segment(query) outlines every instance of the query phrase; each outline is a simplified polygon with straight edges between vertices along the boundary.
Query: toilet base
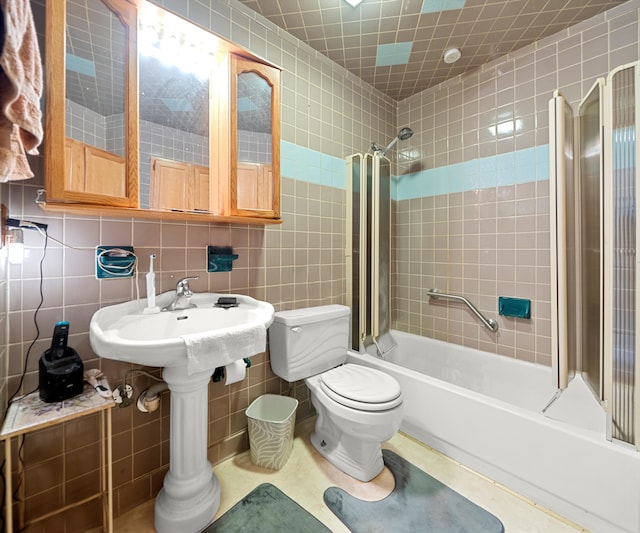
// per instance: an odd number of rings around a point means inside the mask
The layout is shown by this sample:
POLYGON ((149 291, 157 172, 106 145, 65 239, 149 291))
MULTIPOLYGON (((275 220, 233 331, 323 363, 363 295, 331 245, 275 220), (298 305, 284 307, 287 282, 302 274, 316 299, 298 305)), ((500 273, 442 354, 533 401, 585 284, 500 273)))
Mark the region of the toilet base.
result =
POLYGON ((345 473, 361 481, 366 482, 370 481, 383 471, 384 465, 380 442, 372 441, 363 441, 361 437, 354 437, 343 432, 329 420, 319 414, 316 423, 315 431, 310 438, 312 445, 325 459, 345 473))

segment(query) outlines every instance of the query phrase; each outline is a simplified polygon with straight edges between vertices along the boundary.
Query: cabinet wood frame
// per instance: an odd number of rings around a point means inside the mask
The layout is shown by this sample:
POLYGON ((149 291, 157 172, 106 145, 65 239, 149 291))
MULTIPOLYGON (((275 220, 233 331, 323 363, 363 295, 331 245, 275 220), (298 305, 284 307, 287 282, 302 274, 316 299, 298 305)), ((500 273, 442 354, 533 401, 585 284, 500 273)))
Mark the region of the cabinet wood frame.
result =
MULTIPOLYGON (((238 55, 231 54, 230 99, 231 104, 230 113, 230 211, 232 215, 280 219, 280 70, 271 66, 254 62, 238 55), (240 196, 238 174, 239 167, 238 154, 238 123, 237 78, 240 73, 254 72, 268 83, 272 91, 271 113, 272 137, 272 151, 271 174, 273 183, 272 189, 268 191, 271 195, 271 207, 249 209, 240 207, 238 200, 240 196)), ((257 203, 265 205, 265 201, 257 203)))
MULTIPOLYGON (((45 128, 44 161, 46 200, 38 204, 43 210, 51 212, 114 217, 168 220, 183 220, 260 225, 281 223, 280 214, 280 69, 263 61, 229 43, 224 44, 220 72, 226 75, 228 83, 218 83, 210 92, 210 133, 209 200, 210 212, 190 212, 144 209, 140 208, 138 75, 137 39, 138 19, 138 0, 100 0, 125 24, 128 54, 125 76, 125 190, 123 195, 99 193, 82 190, 78 184, 79 175, 71 183, 68 171, 73 166, 75 174, 87 168, 88 144, 83 157, 78 156, 78 147, 70 144, 65 132, 65 109, 66 87, 65 56, 66 0, 46 1, 45 52, 45 128), (271 189, 272 209, 237 209, 237 148, 235 79, 231 72, 235 58, 239 58, 254 71, 269 81, 273 87, 272 112, 272 158, 271 174, 273 182, 271 189)), ((104 158, 105 165, 109 158, 104 158)))
POLYGON ((124 192, 122 196, 87 192, 68 189, 66 171, 72 163, 66 160, 72 154, 65 146, 66 139, 65 122, 66 77, 65 64, 66 0, 46 1, 46 17, 45 34, 47 45, 45 49, 45 102, 46 110, 44 151, 45 155, 45 186, 48 202, 74 203, 115 207, 124 207, 135 208, 139 206, 138 158, 139 154, 137 89, 137 35, 138 13, 135 3, 127 0, 101 0, 118 17, 125 27, 128 51, 125 72, 125 165, 125 175, 124 192))

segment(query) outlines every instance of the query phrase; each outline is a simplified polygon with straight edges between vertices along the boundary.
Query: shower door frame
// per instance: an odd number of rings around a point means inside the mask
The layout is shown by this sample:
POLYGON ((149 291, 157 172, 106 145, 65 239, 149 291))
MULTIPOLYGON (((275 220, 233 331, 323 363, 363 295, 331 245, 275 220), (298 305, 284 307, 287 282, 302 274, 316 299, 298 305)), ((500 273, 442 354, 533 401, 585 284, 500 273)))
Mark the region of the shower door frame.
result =
POLYGON ((352 310, 352 334, 351 345, 354 350, 363 351, 374 344, 379 351, 377 340, 390 330, 391 321, 391 182, 390 161, 378 151, 373 153, 355 154, 346 157, 347 188, 346 217, 346 240, 345 253, 347 273, 347 302, 352 310), (382 169, 384 164, 386 174, 382 169), (386 248, 382 241, 386 242, 386 248))
POLYGON ((640 127, 640 61, 613 69, 607 77, 597 79, 580 103, 574 120, 575 152, 573 168, 567 161, 569 107, 557 90, 549 103, 550 133, 551 273, 553 364, 558 387, 564 389, 572 371, 581 373, 586 383, 605 410, 607 418, 607 439, 629 444, 640 451, 640 264, 640 185, 637 168, 640 157, 640 143, 637 138, 640 127), (577 287, 574 297, 565 293, 573 278, 577 287), (574 205, 576 224, 573 232, 568 219, 574 205), (614 78, 623 71, 631 69, 631 77, 620 80, 614 78), (573 188, 566 178, 572 167, 574 180, 573 188), (566 320, 570 313, 575 313, 575 320, 566 320), (571 239, 575 240, 575 254, 571 249, 571 239), (578 355, 571 361, 572 350, 578 355), (573 271, 570 262, 575 261, 573 271))
MULTIPOLYGON (((570 291, 568 285, 569 276, 568 271, 571 267, 578 268, 577 261, 570 259, 568 245, 574 252, 577 233, 572 236, 568 234, 569 206, 569 198, 575 200, 576 195, 571 195, 569 188, 576 185, 574 127, 575 117, 571 107, 563 96, 556 90, 553 97, 549 102, 550 134, 549 150, 550 168, 550 234, 552 241, 551 250, 551 317, 552 339, 552 365, 555 388, 564 389, 568 386, 570 374, 576 371, 575 353, 579 353, 576 345, 579 335, 570 335, 570 322, 575 326, 580 318, 570 321, 568 309, 568 299, 574 291, 570 291), (567 164, 567 145, 571 146, 570 165, 567 164), (571 354, 571 347, 576 351, 571 354)), ((579 277, 575 271, 573 282, 577 288, 579 277)), ((579 306, 575 305, 571 307, 579 315, 579 306)), ((575 205, 571 212, 575 213, 575 205)))

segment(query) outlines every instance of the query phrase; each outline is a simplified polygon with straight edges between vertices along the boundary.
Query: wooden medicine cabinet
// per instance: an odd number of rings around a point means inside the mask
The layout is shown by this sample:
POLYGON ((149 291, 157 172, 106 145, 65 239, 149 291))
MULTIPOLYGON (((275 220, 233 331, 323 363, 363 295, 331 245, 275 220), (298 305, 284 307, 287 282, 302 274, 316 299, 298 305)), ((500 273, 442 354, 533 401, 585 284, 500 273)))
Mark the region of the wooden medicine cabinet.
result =
POLYGON ((66 0, 46 3, 46 118, 45 173, 46 202, 43 209, 117 216, 265 224, 280 223, 280 70, 193 24, 143 0, 66 0))

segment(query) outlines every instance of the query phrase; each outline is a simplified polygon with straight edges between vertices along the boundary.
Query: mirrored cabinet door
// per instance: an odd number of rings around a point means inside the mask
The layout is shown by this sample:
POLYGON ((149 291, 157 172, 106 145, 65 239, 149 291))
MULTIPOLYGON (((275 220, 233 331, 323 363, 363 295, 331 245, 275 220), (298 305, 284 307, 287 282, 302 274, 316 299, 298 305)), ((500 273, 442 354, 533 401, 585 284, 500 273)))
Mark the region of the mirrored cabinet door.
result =
POLYGON ((48 201, 72 202, 121 207, 138 207, 137 132, 137 103, 134 96, 137 82, 135 53, 137 10, 124 0, 67 0, 59 2, 46 2, 47 15, 50 22, 47 26, 47 137, 45 158, 48 201))
POLYGON ((280 218, 280 208, 280 71, 274 67, 249 61, 233 54, 231 61, 231 107, 230 111, 231 127, 231 158, 230 202, 232 214, 270 218, 280 218))
POLYGON ((142 2, 138 36, 140 140, 140 209, 183 211, 195 213, 216 213, 209 191, 210 141, 210 85, 214 83, 217 70, 219 41, 214 35, 148 2, 142 2))

